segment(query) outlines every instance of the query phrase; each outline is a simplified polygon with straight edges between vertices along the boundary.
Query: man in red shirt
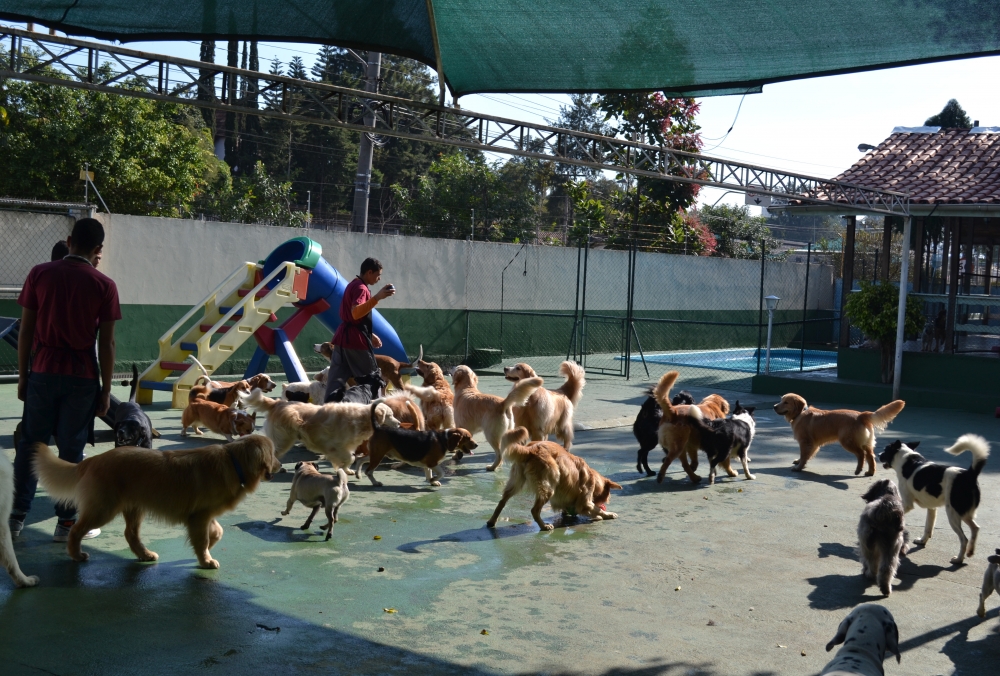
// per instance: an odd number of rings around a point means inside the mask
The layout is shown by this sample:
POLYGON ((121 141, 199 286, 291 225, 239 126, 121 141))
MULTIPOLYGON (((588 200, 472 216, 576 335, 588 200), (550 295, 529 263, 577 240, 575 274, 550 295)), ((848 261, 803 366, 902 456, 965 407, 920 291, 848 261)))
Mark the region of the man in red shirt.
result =
POLYGON ((382 263, 375 258, 367 258, 362 262, 360 275, 350 282, 344 292, 339 312, 341 322, 333 337, 334 350, 328 375, 325 402, 341 401, 348 378, 354 378, 358 384, 371 386, 371 399, 379 395, 372 386, 379 374, 379 369, 373 351, 382 346, 381 340, 372 331, 371 313, 379 301, 395 294, 395 288, 391 285, 386 286, 373 296, 368 287, 377 283, 381 279, 382 263))
MULTIPOLYGON (((69 253, 64 259, 36 266, 30 271, 18 300, 22 313, 18 350, 19 375, 18 398, 24 402, 21 437, 14 463, 14 501, 10 521, 12 535, 19 535, 38 483, 31 469, 35 443, 47 443, 54 433, 60 458, 73 463, 80 462, 95 416, 106 415, 109 406, 115 356, 114 323, 122 318, 115 282, 95 269, 103 253, 104 229, 98 220, 88 218, 77 221, 67 242, 69 253)), ((64 543, 76 519, 75 507, 57 502, 55 509, 58 520, 53 540, 64 543)), ((101 531, 94 529, 86 537, 95 537, 101 531)))

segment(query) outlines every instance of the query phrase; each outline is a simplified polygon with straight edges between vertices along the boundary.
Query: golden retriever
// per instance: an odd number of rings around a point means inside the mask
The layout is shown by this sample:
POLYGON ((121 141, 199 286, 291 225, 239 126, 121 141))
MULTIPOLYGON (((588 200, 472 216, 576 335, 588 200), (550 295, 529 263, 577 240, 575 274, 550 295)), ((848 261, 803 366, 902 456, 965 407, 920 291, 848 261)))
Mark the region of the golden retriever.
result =
POLYGON ((251 415, 219 403, 213 402, 205 398, 194 398, 189 401, 182 414, 181 420, 182 426, 181 436, 186 438, 188 427, 192 427, 194 433, 199 436, 203 434, 198 425, 203 424, 211 431, 226 437, 227 441, 232 441, 234 437, 247 435, 255 432, 256 414, 251 415))
POLYGON ((416 386, 404 382, 404 389, 418 398, 427 423, 427 429, 432 430, 450 429, 455 427, 454 410, 454 396, 451 388, 441 369, 436 363, 428 362, 418 359, 415 363, 416 372, 423 377, 422 386, 416 386))
MULTIPOLYGON (((574 437, 573 421, 574 411, 582 396, 582 391, 586 383, 584 369, 579 365, 571 361, 564 361, 560 366, 560 372, 567 380, 556 390, 540 388, 530 396, 524 406, 514 408, 515 425, 527 428, 532 440, 546 440, 550 434, 554 434, 567 451, 571 450, 574 437)), ((520 363, 504 368, 505 379, 516 383, 523 379, 537 377, 536 373, 527 363, 520 363)))
POLYGON ((794 438, 800 446, 800 458, 793 462, 793 471, 802 471, 810 459, 815 456, 821 446, 836 442, 857 458, 856 475, 860 474, 866 461, 868 466, 866 476, 873 476, 875 472, 875 433, 883 431, 887 426, 904 408, 905 402, 901 400, 892 401, 873 412, 861 412, 850 410, 836 410, 826 411, 809 407, 805 399, 797 394, 788 393, 772 408, 791 424, 794 438))
POLYGON ((259 435, 253 435, 228 444, 173 451, 152 450, 134 447, 118 447, 74 464, 60 459, 44 444, 36 444, 35 473, 52 498, 76 505, 80 515, 68 535, 67 550, 72 559, 82 562, 90 558, 80 547, 82 537, 91 529, 104 526, 121 513, 125 520, 125 537, 131 549, 140 561, 155 561, 159 556, 146 548, 140 538, 140 525, 147 514, 172 524, 185 525, 200 567, 218 569, 220 563, 211 557, 210 550, 222 537, 224 531, 215 518, 235 508, 240 501, 281 468, 270 439, 259 435))
POLYGON ((537 497, 530 513, 542 530, 552 530, 554 526, 543 521, 540 513, 543 506, 550 501, 554 510, 561 510, 564 520, 568 514, 586 516, 594 520, 615 519, 618 515, 605 509, 612 489, 622 489, 621 485, 604 477, 588 466, 583 459, 570 453, 554 442, 542 441, 528 443, 530 435, 525 427, 519 427, 504 434, 502 438, 503 452, 511 461, 510 476, 499 503, 486 526, 493 529, 501 513, 509 499, 527 487, 537 497))
POLYGON ((482 393, 478 389, 478 377, 468 366, 458 366, 452 376, 455 390, 454 413, 456 426, 472 433, 482 432, 497 455, 494 463, 488 467, 488 471, 494 471, 502 464, 503 458, 501 447, 502 435, 514 427, 513 408, 517 406, 523 406, 530 396, 543 385, 544 380, 538 377, 523 379, 516 383, 504 399, 496 395, 482 393))
MULTIPOLYGON (((697 405, 672 405, 669 392, 679 376, 678 371, 671 371, 663 374, 654 390, 653 395, 663 412, 658 432, 659 442, 667 454, 657 475, 657 482, 662 483, 669 465, 679 457, 683 467, 692 482, 698 484, 702 478, 694 473, 697 468, 700 434, 696 426, 688 422, 692 418, 711 420, 725 418, 730 409, 728 402, 720 395, 710 394, 697 405)), ((721 463, 731 476, 733 475, 728 457, 721 463)))
POLYGON ((353 461, 355 450, 373 434, 372 419, 382 426, 399 427, 400 423, 393 415, 390 407, 383 403, 362 404, 354 403, 333 403, 320 406, 298 402, 292 402, 265 397, 260 390, 254 390, 246 402, 251 409, 268 411, 268 417, 263 429, 265 435, 274 442, 276 456, 281 459, 296 441, 301 441, 307 449, 327 459, 335 469, 348 469, 353 461))

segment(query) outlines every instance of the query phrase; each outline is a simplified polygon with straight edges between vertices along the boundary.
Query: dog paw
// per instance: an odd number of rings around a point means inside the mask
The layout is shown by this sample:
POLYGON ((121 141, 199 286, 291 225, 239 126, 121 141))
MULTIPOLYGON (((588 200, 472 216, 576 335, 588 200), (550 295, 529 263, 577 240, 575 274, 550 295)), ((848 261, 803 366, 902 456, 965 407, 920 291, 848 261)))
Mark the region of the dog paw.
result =
POLYGON ((796 472, 803 471, 804 467, 805 466, 800 466, 796 463, 798 462, 793 462, 793 465, 790 470, 796 472))
POLYGON ((218 561, 214 559, 209 558, 204 562, 199 564, 199 567, 205 569, 219 569, 220 565, 218 561))
POLYGON ((874 476, 876 472, 873 470, 871 471, 869 471, 865 472, 865 476, 868 477, 874 476))
POLYGON ((496 522, 494 521, 489 521, 486 523, 486 527, 492 529, 496 527, 496 522))
POLYGON ((749 474, 746 476, 746 480, 755 480, 756 478, 756 476, 751 474, 749 474))
POLYGON ((286 510, 288 511, 283 511, 279 513, 283 516, 284 516, 288 515, 290 512, 290 510, 286 510))
POLYGON ((430 482, 430 485, 434 487, 439 487, 443 484, 439 481, 435 481, 437 480, 430 482))
POLYGON ((24 576, 23 578, 16 581, 16 586, 19 588, 24 588, 36 586, 39 583, 40 579, 38 576, 31 575, 33 576, 24 576))
POLYGON ((148 550, 136 558, 141 562, 154 562, 158 560, 158 555, 156 552, 148 551, 148 550))
POLYGON ((373 481, 373 486, 377 487, 381 487, 384 485, 383 482, 375 481, 374 483, 373 481))
POLYGON ((961 556, 951 557, 950 562, 955 565, 962 565, 965 557, 961 556))
POLYGON ((607 511, 605 511, 601 513, 600 517, 606 520, 611 519, 617 519, 618 515, 615 513, 607 511))
POLYGON ((913 543, 916 545, 922 546, 926 544, 927 540, 927 539, 923 538, 913 539, 913 543))
POLYGON ((554 530, 554 526, 550 523, 546 523, 541 526, 540 525, 540 530, 545 531, 550 531, 554 530))
POLYGON ((89 558, 89 554, 85 552, 81 552, 76 556, 71 556, 75 561, 80 562, 86 562, 89 558))
POLYGON ((977 615, 981 618, 985 618, 986 614, 986 611, 984 606, 983 606, 978 609, 977 610, 977 615))

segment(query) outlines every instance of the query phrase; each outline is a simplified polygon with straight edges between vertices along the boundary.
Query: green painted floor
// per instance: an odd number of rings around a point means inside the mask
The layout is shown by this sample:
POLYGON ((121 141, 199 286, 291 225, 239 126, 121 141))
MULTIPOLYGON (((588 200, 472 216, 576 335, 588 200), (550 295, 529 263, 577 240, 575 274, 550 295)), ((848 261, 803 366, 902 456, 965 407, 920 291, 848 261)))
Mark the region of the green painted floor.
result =
MULTIPOLYGON (((725 478, 715 486, 690 487, 677 467, 662 486, 635 471, 635 442, 629 426, 647 384, 592 377, 579 412, 579 422, 597 428, 578 432, 575 451, 626 488, 608 505, 621 519, 602 523, 574 523, 544 534, 529 520, 527 495, 511 501, 495 534, 483 526, 499 497, 507 472, 486 473, 487 449, 448 471, 443 487, 430 489, 417 471, 379 471, 382 489, 352 480, 352 493, 328 543, 317 528, 307 534, 298 529, 308 512, 300 505, 281 518, 292 474, 281 474, 221 520, 226 533, 212 553, 222 564, 219 571, 199 571, 181 529, 154 524, 144 526, 145 543, 161 556, 157 564, 137 564, 126 547, 120 518, 84 546, 92 558, 85 565, 69 561, 63 546, 50 542, 54 521, 51 503, 41 489, 16 550, 25 573, 42 576, 39 588, 16 591, 5 577, 0 583, 0 674, 253 674, 519 673, 647 675, 660 674, 816 674, 830 657, 823 649, 848 609, 863 601, 882 601, 895 615, 900 631, 903 662, 886 661, 886 674, 988 674, 1000 658, 1000 598, 988 600, 985 622, 974 615, 987 553, 1000 546, 1000 455, 984 471, 979 553, 958 570, 948 564, 958 542, 942 514, 931 543, 904 562, 897 591, 885 602, 862 582, 854 550, 861 495, 872 479, 852 476, 853 458, 835 446, 824 449, 803 476, 787 470, 796 453, 787 425, 768 409, 758 413, 759 431, 751 452, 756 482, 725 478)), ((942 448, 962 432, 977 432, 997 443, 1000 421, 970 414, 910 408, 883 438, 922 439, 932 459, 945 460, 942 448)), ((165 393, 150 410, 164 448, 197 445, 180 441, 178 411, 167 410, 165 393)), ((13 385, 0 386, 0 443, 8 450, 20 410, 13 385)), ((774 403, 759 395, 724 391, 731 402, 774 403)), ((501 392, 508 388, 499 378, 483 378, 482 390, 501 392)), ((910 530, 922 529, 923 512, 911 512, 910 530)), ((286 466, 311 455, 301 450, 286 455, 286 466)), ((97 453, 111 446, 110 434, 99 433, 97 453)))

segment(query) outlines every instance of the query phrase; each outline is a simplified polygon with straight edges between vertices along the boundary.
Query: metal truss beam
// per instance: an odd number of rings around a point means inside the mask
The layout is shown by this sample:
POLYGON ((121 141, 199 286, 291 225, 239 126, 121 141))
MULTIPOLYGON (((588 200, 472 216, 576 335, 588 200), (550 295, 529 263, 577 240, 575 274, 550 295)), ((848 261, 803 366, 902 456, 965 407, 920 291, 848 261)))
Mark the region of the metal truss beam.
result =
POLYGON ((449 107, 270 74, 142 52, 121 47, 0 27, 0 80, 10 78, 309 123, 506 154, 768 196, 784 204, 819 204, 875 213, 908 215, 909 195, 881 190, 613 138, 471 112, 457 107, 449 107), (231 100, 227 83, 235 76, 245 83, 245 95, 231 100), (374 128, 365 124, 366 114, 374 121, 374 128))

